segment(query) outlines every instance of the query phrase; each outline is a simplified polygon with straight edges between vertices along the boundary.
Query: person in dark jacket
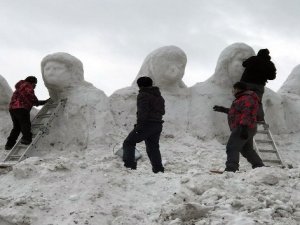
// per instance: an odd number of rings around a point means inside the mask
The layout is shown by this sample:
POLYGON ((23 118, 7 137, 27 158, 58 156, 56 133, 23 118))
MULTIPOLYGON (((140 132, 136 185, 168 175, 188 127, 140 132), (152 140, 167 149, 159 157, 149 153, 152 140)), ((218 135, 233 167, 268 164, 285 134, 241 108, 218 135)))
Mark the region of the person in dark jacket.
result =
POLYGON ((257 56, 252 56, 246 60, 242 64, 245 69, 243 73, 240 81, 246 84, 250 90, 254 91, 258 96, 260 100, 259 105, 258 117, 258 121, 264 122, 264 113, 262 103, 261 103, 264 92, 264 88, 268 80, 274 80, 276 77, 276 68, 274 64, 271 60, 270 53, 268 49, 260 49, 257 54, 257 56))
POLYGON ((236 172, 239 168, 239 153, 241 153, 248 161, 252 166, 254 168, 265 166, 259 156, 253 148, 253 138, 256 133, 257 129, 257 114, 259 106, 259 98, 255 92, 247 89, 247 87, 244 83, 238 82, 233 85, 233 92, 235 99, 232 104, 230 108, 226 108, 222 106, 213 106, 214 111, 221 112, 228 114, 228 122, 231 132, 226 148, 227 158, 225 171, 236 172))
POLYGON ((136 169, 137 163, 135 160, 135 148, 136 144, 142 141, 145 141, 146 147, 146 151, 151 163, 153 172, 156 173, 160 172, 164 172, 164 168, 162 164, 161 155, 159 148, 159 143, 160 135, 162 131, 162 126, 163 122, 162 118, 165 113, 165 108, 164 99, 161 95, 160 91, 158 87, 152 86, 153 80, 149 77, 141 77, 137 80, 137 84, 139 88, 139 93, 137 97, 137 122, 133 130, 129 134, 123 143, 123 148, 124 152, 123 156, 124 166, 132 169, 136 169))
POLYGON ((9 110, 11 118, 13 123, 13 127, 7 140, 5 147, 6 150, 10 150, 15 144, 18 137, 21 131, 22 135, 21 143, 27 145, 31 144, 32 138, 31 127, 30 114, 31 108, 34 106, 44 105, 48 100, 43 101, 39 101, 35 95, 34 90, 36 86, 37 82, 37 78, 33 76, 29 76, 24 80, 19 81, 15 86, 16 89, 13 94, 9 106, 9 110))

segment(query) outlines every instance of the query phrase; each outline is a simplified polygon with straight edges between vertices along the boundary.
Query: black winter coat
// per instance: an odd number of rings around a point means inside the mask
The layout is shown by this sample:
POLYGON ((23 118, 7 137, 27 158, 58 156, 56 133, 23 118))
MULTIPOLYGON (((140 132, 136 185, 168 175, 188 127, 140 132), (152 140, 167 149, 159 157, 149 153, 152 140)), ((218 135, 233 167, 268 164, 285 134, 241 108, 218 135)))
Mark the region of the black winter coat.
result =
POLYGON ((151 86, 152 87, 144 87, 140 88, 139 93, 137 97, 137 123, 140 124, 147 122, 163 122, 162 117, 165 113, 165 103, 164 99, 161 95, 159 88, 151 86))
POLYGON ((269 58, 265 58, 260 56, 253 56, 244 61, 242 65, 246 68, 245 69, 244 72, 241 78, 241 81, 244 82, 256 84, 265 86, 267 82, 267 80, 274 80, 276 77, 276 70, 275 66, 272 61, 271 62, 269 58))

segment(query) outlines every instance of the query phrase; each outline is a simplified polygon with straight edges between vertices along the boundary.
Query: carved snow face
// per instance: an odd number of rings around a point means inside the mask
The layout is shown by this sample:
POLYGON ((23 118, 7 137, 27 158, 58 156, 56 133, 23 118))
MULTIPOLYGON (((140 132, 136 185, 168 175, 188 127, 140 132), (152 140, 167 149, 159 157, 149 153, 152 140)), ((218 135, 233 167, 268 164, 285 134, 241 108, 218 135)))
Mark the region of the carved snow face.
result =
POLYGON ((242 65, 243 61, 244 61, 252 55, 248 54, 250 55, 241 52, 235 55, 235 56, 228 65, 228 74, 231 79, 235 81, 239 81, 244 71, 244 67, 242 65))
POLYGON ((69 70, 65 64, 53 61, 48 61, 50 62, 47 62, 43 70, 44 74, 44 79, 45 83, 50 85, 52 86, 61 87, 65 87, 70 85, 72 80, 72 75, 70 70, 69 70))
POLYGON ((173 56, 163 57, 159 57, 156 61, 154 66, 153 64, 153 73, 155 77, 155 83, 160 85, 161 86, 173 84, 178 82, 182 80, 184 74, 186 62, 184 58, 182 56, 178 55, 171 55, 173 56))

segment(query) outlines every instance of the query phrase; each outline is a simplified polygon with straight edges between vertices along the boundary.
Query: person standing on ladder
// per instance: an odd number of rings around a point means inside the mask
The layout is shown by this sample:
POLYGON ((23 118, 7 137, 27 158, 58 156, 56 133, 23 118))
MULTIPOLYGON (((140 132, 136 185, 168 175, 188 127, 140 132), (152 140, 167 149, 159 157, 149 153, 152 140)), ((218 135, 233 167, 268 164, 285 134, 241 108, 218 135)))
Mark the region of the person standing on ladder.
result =
POLYGON ((257 117, 257 122, 265 122, 264 117, 264 112, 262 103, 262 99, 264 92, 264 88, 268 80, 274 80, 276 77, 276 68, 274 64, 271 60, 270 53, 268 49, 260 49, 257 54, 257 56, 252 56, 246 60, 242 64, 245 69, 240 80, 241 82, 246 84, 249 90, 254 91, 258 96, 260 100, 258 112, 257 117))
POLYGON ((8 138, 7 137, 7 142, 5 146, 5 150, 9 150, 13 148, 21 131, 22 135, 21 144, 28 145, 32 142, 31 124, 30 117, 30 112, 33 106, 45 105, 48 100, 39 101, 35 95, 34 90, 36 86, 37 82, 37 78, 33 76, 29 76, 24 80, 19 81, 15 86, 16 89, 13 94, 10 102, 9 109, 10 115, 13 123, 13 127, 8 138))

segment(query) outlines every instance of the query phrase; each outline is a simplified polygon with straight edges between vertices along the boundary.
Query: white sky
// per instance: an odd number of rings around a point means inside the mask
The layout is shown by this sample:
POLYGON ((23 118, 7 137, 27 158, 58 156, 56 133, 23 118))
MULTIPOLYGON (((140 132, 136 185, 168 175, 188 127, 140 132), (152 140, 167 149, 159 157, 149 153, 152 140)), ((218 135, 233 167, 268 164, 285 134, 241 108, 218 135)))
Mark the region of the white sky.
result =
POLYGON ((109 95, 116 90, 130 85, 138 72, 144 59, 152 50, 167 45, 176 45, 187 53, 188 61, 184 81, 189 86, 205 80, 213 74, 218 57, 223 49, 234 42, 243 42, 253 47, 256 52, 261 48, 268 48, 278 71, 276 80, 269 82, 267 86, 276 91, 282 84, 295 66, 300 64, 300 31, 299 27, 300 15, 300 1, 295 0, 151 0, 5 0, 0 0, 0 74, 6 78, 11 87, 19 80, 31 75, 37 76, 40 82, 36 90, 38 98, 48 98, 48 93, 42 82, 40 70, 40 63, 43 57, 53 52, 67 52, 80 59, 84 63, 85 79, 109 95))

